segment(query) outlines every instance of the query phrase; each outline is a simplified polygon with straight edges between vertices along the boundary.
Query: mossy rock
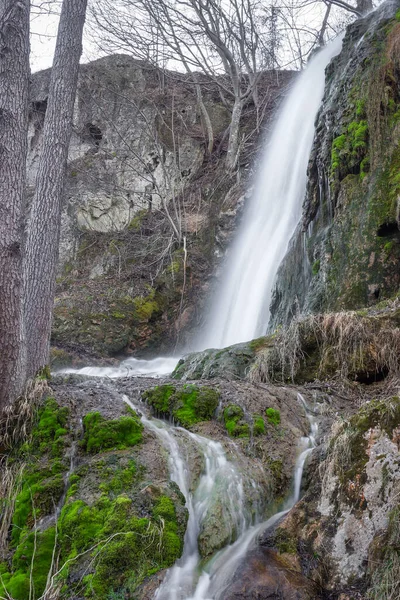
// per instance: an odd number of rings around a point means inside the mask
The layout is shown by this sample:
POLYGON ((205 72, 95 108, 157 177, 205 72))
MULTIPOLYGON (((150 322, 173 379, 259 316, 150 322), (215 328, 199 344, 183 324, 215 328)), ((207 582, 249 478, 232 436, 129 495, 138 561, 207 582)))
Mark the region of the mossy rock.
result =
POLYGON ((223 418, 225 427, 228 433, 231 437, 235 437, 244 438, 249 437, 250 433, 250 428, 249 424, 245 421, 244 416, 244 411, 242 407, 235 404, 231 404, 224 408, 223 414, 223 418))
POLYGON ((169 384, 167 384, 147 390, 143 393, 143 398, 153 409, 157 413, 167 417, 172 417, 184 427, 189 428, 198 423, 212 419, 213 416, 218 406, 220 395, 218 391, 208 386, 199 386, 192 384, 186 384, 179 388, 169 384))
POLYGON ((349 480, 354 482, 357 478, 362 485, 366 479, 365 467, 369 459, 368 450, 368 442, 365 435, 370 429, 378 427, 391 438, 394 430, 400 425, 400 397, 394 397, 386 400, 374 400, 367 403, 354 415, 344 423, 342 429, 330 442, 329 451, 337 455, 336 470, 341 486, 342 491, 347 494, 349 480))
MULTIPOLYGON (((146 469, 140 462, 141 450, 137 447, 142 439, 142 424, 133 412, 118 419, 106 419, 98 413, 89 413, 83 418, 84 433, 79 465, 68 478, 69 461, 52 458, 51 454, 53 442, 61 428, 69 432, 68 411, 51 398, 40 408, 32 431, 31 440, 14 451, 13 460, 26 462, 26 467, 16 485, 20 487, 13 512, 8 561, 0 564, 0 571, 5 588, 14 600, 37 600, 44 592, 53 558, 57 557, 59 565, 67 564, 58 575, 57 580, 63 587, 63 593, 98 600, 121 597, 132 597, 145 579, 160 570, 171 567, 182 554, 188 515, 184 497, 175 483, 149 481, 146 469), (60 512, 57 523, 57 532, 53 525, 56 507, 60 512), (31 583, 35 590, 31 594, 31 583)), ((60 436, 71 441, 69 433, 60 436)))
POLYGON ((142 434, 143 426, 137 416, 122 416, 118 419, 112 420, 107 420, 98 412, 93 412, 87 414, 83 419, 84 435, 82 446, 88 453, 95 453, 113 449, 117 449, 121 450, 137 444, 142 441, 142 434))

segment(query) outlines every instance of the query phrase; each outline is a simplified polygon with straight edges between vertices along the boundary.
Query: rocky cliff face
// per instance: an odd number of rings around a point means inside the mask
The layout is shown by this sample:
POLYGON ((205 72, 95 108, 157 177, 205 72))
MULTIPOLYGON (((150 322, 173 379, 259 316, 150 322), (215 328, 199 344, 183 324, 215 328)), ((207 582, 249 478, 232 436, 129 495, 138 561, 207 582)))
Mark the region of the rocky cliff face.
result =
POLYGON ((400 102, 400 27, 397 2, 387 2, 374 14, 358 20, 348 28, 341 53, 328 67, 326 91, 316 125, 316 134, 308 168, 309 179, 303 213, 303 220, 290 244, 288 253, 279 270, 272 306, 271 327, 287 322, 297 311, 314 312, 332 310, 353 309, 375 304, 396 294, 400 284, 399 176, 400 102))
MULTIPOLYGON (((63 215, 59 273, 52 342, 60 347, 103 355, 114 355, 122 351, 143 352, 155 346, 159 352, 170 348, 182 336, 181 331, 196 320, 196 307, 205 295, 216 257, 222 253, 234 228, 237 209, 242 205, 256 149, 273 111, 292 76, 291 72, 267 73, 260 84, 265 98, 265 119, 261 130, 255 131, 253 107, 248 106, 242 120, 243 153, 238 174, 231 176, 224 170, 225 142, 224 134, 229 123, 229 112, 222 103, 215 85, 204 81, 204 101, 210 116, 215 138, 214 153, 207 156, 205 137, 194 91, 184 75, 170 72, 162 73, 127 56, 118 55, 101 59, 81 67, 76 101, 63 215), (186 241, 187 257, 183 251, 183 237, 186 241)), ((29 185, 33 187, 41 143, 42 128, 46 107, 50 70, 33 76, 30 130, 29 185)))

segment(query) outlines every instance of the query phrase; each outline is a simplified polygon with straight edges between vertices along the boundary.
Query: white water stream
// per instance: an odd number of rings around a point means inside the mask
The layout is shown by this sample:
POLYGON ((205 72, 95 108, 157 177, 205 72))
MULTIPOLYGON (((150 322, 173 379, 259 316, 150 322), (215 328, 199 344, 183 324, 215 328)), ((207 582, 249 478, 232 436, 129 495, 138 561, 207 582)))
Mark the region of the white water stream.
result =
MULTIPOLYGON (((202 524, 207 514, 217 503, 221 510, 220 519, 222 519, 231 533, 231 541, 242 537, 250 526, 255 507, 249 507, 245 497, 244 489, 245 483, 243 477, 232 462, 228 461, 221 444, 160 420, 146 418, 141 407, 135 406, 125 394, 122 399, 133 409, 141 412, 143 425, 154 432, 168 452, 171 480, 177 483, 185 498, 189 516, 185 537, 183 555, 168 572, 166 578, 154 597, 158 600, 185 600, 190 597, 197 581, 200 559, 198 540, 202 524), (190 490, 191 470, 188 457, 180 445, 185 437, 189 438, 200 453, 204 460, 204 469, 194 493, 190 490)), ((254 486, 254 482, 249 482, 254 486)))
POLYGON ((199 335, 195 350, 209 348, 223 348, 239 342, 248 341, 265 334, 268 326, 271 295, 278 268, 287 250, 288 244, 301 217, 302 205, 306 188, 308 162, 314 135, 314 124, 323 95, 325 80, 325 68, 341 48, 342 40, 340 36, 312 58, 308 66, 297 79, 281 109, 269 139, 262 159, 253 195, 245 209, 245 214, 227 259, 222 282, 211 301, 210 308, 211 315, 204 333, 199 335))
MULTIPOLYGON (((310 436, 301 440, 301 451, 296 462, 293 491, 282 511, 263 522, 256 511, 256 524, 251 523, 255 507, 247 507, 244 491, 244 479, 232 462, 228 461, 221 444, 157 419, 149 419, 142 415, 142 423, 157 435, 168 452, 171 480, 177 483, 186 500, 189 517, 185 538, 183 555, 167 573, 163 582, 155 593, 154 600, 223 600, 225 591, 231 582, 241 561, 260 535, 272 526, 288 512, 300 498, 301 481, 306 458, 315 446, 315 437, 318 428, 315 420, 308 410, 304 398, 299 394, 299 400, 305 408, 310 424, 310 436), (232 532, 232 542, 216 554, 201 571, 201 557, 198 550, 198 537, 204 520, 216 501, 223 507, 222 519, 228 524, 232 532), (193 493, 190 489, 190 467, 189 460, 182 448, 182 436, 189 436, 204 458, 205 468, 193 493)), ((134 410, 138 409, 125 394, 122 399, 134 410)))
POLYGON ((174 369, 179 358, 169 357, 158 357, 150 360, 132 358, 128 358, 116 366, 83 367, 78 369, 74 368, 66 368, 57 372, 61 374, 74 374, 101 377, 107 377, 112 379, 126 377, 136 377, 140 376, 153 377, 159 377, 165 375, 169 375, 174 369))

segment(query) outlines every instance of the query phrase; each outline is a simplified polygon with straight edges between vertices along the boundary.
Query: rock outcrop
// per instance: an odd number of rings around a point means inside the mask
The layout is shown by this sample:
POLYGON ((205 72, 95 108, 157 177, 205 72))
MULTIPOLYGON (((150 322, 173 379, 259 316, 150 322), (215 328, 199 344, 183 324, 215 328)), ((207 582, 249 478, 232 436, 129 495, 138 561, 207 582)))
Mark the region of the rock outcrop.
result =
POLYGON ((290 243, 290 249, 279 270, 276 287, 271 307, 271 327, 287 322, 298 312, 322 312, 330 310, 354 309, 375 304, 396 294, 400 285, 399 173, 400 113, 399 79, 400 51, 400 27, 397 1, 384 2, 375 13, 358 20, 347 29, 341 54, 333 60, 328 69, 325 95, 316 125, 316 134, 308 171, 309 176, 302 223, 290 243))
MULTIPOLYGON (((129 353, 164 352, 181 341, 196 321, 214 271, 216 258, 223 253, 235 227, 236 213, 243 203, 256 150, 272 115, 293 74, 289 71, 264 73, 259 90, 265 101, 265 118, 261 129, 255 130, 251 103, 247 106, 242 119, 242 132, 246 139, 238 172, 230 175, 224 168, 226 133, 230 117, 214 85, 209 81, 204 88, 204 99, 214 131, 215 144, 213 154, 207 155, 205 137, 194 91, 187 77, 181 73, 161 72, 128 56, 116 55, 97 60, 81 67, 76 100, 62 223, 58 284, 54 315, 53 344, 63 349, 105 356, 113 356, 124 351, 129 353), (182 248, 186 237, 186 251, 182 248)), ((50 70, 33 75, 28 168, 30 190, 33 186, 40 151, 50 70)))

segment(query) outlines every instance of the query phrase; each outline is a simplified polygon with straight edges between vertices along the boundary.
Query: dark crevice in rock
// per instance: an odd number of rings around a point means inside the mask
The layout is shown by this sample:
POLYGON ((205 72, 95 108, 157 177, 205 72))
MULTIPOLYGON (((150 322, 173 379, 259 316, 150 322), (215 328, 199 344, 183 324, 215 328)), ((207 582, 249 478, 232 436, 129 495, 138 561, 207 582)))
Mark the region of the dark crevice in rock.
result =
POLYGON ((377 371, 373 372, 361 372, 357 374, 356 379, 359 383, 366 385, 370 385, 384 380, 388 376, 389 372, 389 368, 382 368, 377 371))
POLYGON ((378 227, 377 234, 378 237, 389 237, 395 235, 400 235, 400 233, 398 225, 396 221, 391 221, 393 222, 386 222, 382 224, 378 227))
POLYGON ((87 123, 85 127, 84 132, 84 139, 93 143, 97 146, 99 146, 102 139, 103 139, 103 135, 99 127, 91 123, 87 123))

